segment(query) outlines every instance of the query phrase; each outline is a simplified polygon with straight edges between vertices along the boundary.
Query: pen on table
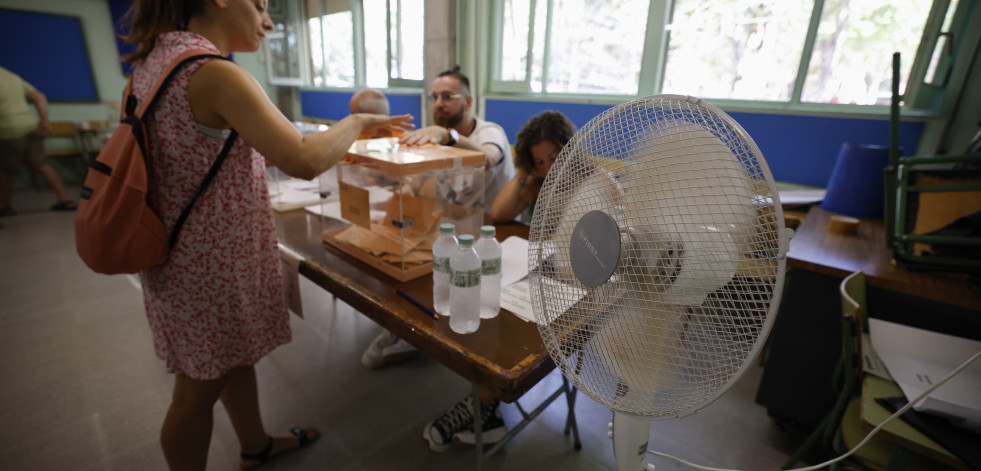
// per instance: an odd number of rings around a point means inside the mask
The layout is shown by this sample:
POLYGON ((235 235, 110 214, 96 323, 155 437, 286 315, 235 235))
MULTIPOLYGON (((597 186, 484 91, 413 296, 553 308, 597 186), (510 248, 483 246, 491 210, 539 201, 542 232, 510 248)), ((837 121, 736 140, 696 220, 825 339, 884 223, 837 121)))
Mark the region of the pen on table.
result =
POLYGON ((434 318, 437 318, 437 314, 401 290, 397 290, 398 294, 412 303, 434 318))

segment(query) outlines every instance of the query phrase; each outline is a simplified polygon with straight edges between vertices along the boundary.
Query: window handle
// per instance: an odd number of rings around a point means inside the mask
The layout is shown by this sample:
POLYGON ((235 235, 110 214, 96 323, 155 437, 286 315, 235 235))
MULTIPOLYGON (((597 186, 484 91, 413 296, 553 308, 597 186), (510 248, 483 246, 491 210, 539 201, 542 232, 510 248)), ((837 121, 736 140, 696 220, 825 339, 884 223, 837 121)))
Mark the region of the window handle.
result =
POLYGON ((946 43, 948 54, 952 57, 954 53, 954 33, 951 31, 948 31, 939 33, 938 37, 946 37, 947 40, 946 43))

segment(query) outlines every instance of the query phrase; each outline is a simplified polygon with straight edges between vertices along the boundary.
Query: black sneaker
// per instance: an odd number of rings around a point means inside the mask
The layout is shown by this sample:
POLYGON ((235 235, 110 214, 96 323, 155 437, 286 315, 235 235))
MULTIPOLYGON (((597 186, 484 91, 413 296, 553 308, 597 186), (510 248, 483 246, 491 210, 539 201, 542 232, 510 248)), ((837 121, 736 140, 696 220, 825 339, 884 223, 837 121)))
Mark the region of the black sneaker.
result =
POLYGON ((433 451, 439 453, 447 450, 450 446, 453 438, 456 433, 468 428, 472 428, 473 417, 472 410, 472 396, 468 395, 439 418, 426 424, 422 433, 423 437, 429 444, 429 448, 433 451))
MULTIPOLYGON (((507 429, 502 417, 500 410, 500 401, 496 399, 490 403, 482 406, 481 410, 482 432, 482 444, 487 445, 496 443, 503 439, 507 433, 507 429)), ((476 442, 476 436, 472 421, 465 429, 454 434, 453 437, 453 442, 459 444, 474 445, 476 442)))

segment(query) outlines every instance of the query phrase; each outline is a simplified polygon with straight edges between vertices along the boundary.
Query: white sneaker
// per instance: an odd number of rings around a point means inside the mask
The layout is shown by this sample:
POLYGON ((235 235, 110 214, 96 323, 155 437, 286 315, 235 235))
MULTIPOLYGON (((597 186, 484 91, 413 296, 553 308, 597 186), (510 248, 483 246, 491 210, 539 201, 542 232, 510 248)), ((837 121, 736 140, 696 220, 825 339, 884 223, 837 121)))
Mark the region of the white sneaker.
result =
POLYGON ((416 354, 418 350, 410 344, 387 330, 383 330, 372 342, 362 355, 361 363, 365 366, 371 368, 379 368, 389 363, 407 360, 416 354))

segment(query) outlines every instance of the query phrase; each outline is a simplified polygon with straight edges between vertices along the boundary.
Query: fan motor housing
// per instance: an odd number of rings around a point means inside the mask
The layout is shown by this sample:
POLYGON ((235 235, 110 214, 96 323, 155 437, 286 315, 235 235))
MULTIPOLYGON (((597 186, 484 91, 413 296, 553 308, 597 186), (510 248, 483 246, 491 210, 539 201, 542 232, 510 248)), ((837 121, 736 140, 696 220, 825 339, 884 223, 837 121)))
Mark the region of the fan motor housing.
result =
POLYGON ((615 220, 605 212, 598 210, 593 210, 586 213, 578 222, 574 229, 569 248, 571 265, 576 278, 584 285, 588 287, 596 287, 608 281, 616 269, 620 256, 621 245, 619 228, 615 220))

